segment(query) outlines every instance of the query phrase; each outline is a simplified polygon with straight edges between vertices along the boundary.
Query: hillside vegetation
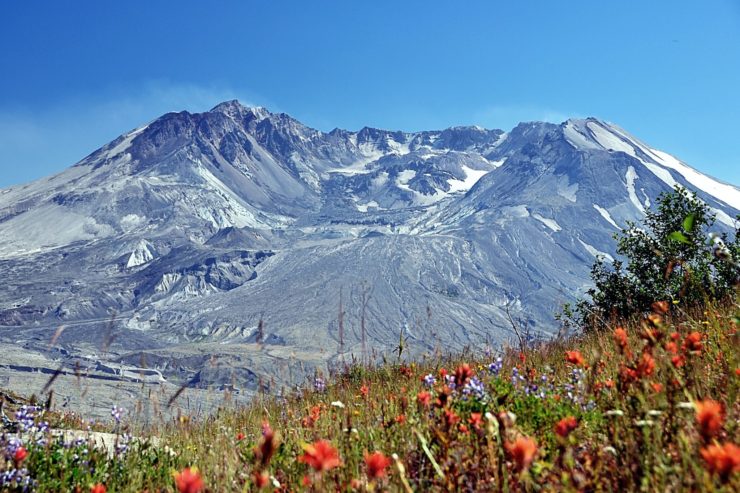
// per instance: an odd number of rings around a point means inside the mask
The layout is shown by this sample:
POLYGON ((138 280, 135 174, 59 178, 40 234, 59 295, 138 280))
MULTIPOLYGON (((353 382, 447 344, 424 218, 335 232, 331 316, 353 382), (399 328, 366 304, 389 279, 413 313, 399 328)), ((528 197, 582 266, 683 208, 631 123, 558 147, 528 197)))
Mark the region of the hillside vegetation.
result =
POLYGON ((280 491, 738 491, 740 462, 737 395, 740 382, 737 304, 711 305, 703 311, 686 313, 680 304, 661 302, 647 316, 610 332, 544 344, 535 348, 510 349, 499 355, 463 354, 453 358, 437 355, 417 363, 351 367, 325 380, 318 375, 313 388, 283 397, 265 397, 242 409, 227 409, 199 423, 187 417, 142 431, 114 411, 110 427, 120 438, 113 451, 98 450, 85 443, 65 443, 48 435, 45 418, 71 424, 73 419, 24 408, 17 415, 26 432, 3 435, 4 471, 0 477, 4 490, 71 491, 255 491, 261 489, 280 491), (157 436, 156 445, 140 439, 157 436))

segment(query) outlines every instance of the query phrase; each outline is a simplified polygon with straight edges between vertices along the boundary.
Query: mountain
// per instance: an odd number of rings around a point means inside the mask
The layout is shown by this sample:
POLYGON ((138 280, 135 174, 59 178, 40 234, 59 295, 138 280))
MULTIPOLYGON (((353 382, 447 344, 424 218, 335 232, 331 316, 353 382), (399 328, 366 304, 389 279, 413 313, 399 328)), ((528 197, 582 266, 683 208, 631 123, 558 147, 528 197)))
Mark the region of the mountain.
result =
POLYGON ((525 122, 508 132, 471 126, 410 133, 369 128, 320 132, 288 116, 228 101, 204 113, 170 113, 125 134, 58 175, 0 192, 0 343, 47 360, 50 367, 75 363, 149 365, 173 382, 202 386, 231 384, 255 390, 258 381, 276 387, 299 382, 319 366, 394 349, 402 332, 412 353, 474 345, 503 343, 512 338, 510 316, 535 334, 546 336, 555 330, 553 312, 589 287, 589 268, 597 255, 614 256, 613 234, 628 222, 640 220, 659 194, 679 184, 695 190, 717 216, 719 228, 731 229, 740 210, 740 189, 703 174, 663 152, 654 149, 614 125, 593 118, 569 120, 561 124, 525 122))

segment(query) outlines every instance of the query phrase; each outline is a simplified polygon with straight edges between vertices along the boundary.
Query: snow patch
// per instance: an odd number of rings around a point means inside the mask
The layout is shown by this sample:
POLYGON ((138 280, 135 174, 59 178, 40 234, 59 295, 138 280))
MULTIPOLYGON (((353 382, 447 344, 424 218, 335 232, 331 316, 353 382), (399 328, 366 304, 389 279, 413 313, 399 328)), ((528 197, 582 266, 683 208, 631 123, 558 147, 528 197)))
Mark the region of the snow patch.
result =
POLYGON ((604 219, 617 229, 621 231, 621 229, 613 219, 609 213, 607 209, 603 208, 596 204, 593 204, 593 206, 600 214, 604 219))
POLYGON ((532 213, 532 217, 536 219, 541 222, 550 229, 555 232, 561 231, 562 229, 560 225, 553 219, 543 217, 543 216, 538 213, 532 213))
POLYGON ((639 200, 636 194, 635 189, 635 181, 638 177, 638 176, 633 166, 629 166, 625 176, 626 182, 626 186, 630 200, 637 209, 644 213, 645 210, 642 204, 639 200))
POLYGON ((559 195, 569 201, 575 203, 577 199, 576 195, 579 188, 578 183, 570 184, 567 176, 563 175, 564 176, 559 177, 557 183, 556 190, 559 195))
POLYGON ((593 256, 597 258, 599 257, 603 257, 612 262, 614 261, 614 258, 609 254, 605 252, 601 252, 590 244, 584 242, 579 238, 578 240, 585 249, 593 256))
POLYGON ((469 190, 473 186, 485 175, 490 171, 486 170, 481 170, 473 169, 463 165, 462 170, 465 175, 465 179, 461 180, 453 179, 448 179, 447 181, 450 187, 449 193, 454 193, 469 190))

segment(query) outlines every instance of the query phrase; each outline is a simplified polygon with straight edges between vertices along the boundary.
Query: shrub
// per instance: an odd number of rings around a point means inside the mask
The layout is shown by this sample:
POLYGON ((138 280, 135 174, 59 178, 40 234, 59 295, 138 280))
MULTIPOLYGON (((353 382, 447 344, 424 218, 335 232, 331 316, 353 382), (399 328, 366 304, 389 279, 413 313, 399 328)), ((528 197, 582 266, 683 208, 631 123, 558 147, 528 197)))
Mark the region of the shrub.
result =
POLYGON ((647 211, 641 226, 631 221, 619 234, 615 234, 617 258, 609 266, 603 257, 598 257, 591 270, 591 276, 594 286, 586 292, 591 300, 579 300, 574 307, 566 306, 560 317, 583 327, 600 328, 608 321, 622 320, 647 311, 655 300, 665 300, 690 306, 703 304, 708 300, 721 300, 732 294, 738 282, 738 261, 740 257, 740 239, 736 225, 733 241, 729 242, 727 233, 708 233, 715 222, 715 216, 707 205, 692 192, 677 185, 672 192, 659 195, 656 209, 647 211))

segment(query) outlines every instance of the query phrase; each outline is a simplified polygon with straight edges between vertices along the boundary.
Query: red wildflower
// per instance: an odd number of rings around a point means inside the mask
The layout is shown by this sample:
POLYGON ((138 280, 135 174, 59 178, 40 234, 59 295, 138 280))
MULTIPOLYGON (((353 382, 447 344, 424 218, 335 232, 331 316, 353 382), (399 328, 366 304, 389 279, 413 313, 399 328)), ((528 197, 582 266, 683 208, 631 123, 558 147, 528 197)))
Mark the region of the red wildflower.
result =
POLYGON ((399 372, 405 377, 409 377, 413 376, 413 372, 411 368, 410 367, 405 365, 401 365, 399 368, 399 372))
POLYGON ((180 493, 200 493, 204 488, 204 483, 200 474, 197 468, 193 467, 194 468, 186 468, 180 472, 173 474, 174 479, 177 490, 180 493))
POLYGON ((236 440, 239 441, 243 440, 245 438, 245 434, 241 432, 238 432, 236 436, 236 440))
POLYGON ((670 334, 670 338, 674 341, 678 341, 680 338, 680 334, 677 332, 673 332, 670 334))
POLYGON ((461 423, 461 424, 458 425, 458 431, 462 434, 467 434, 469 433, 469 429, 466 425, 461 423))
POLYGON ((722 405, 718 402, 709 399, 702 401, 695 402, 696 410, 696 420, 699 431, 703 438, 707 440, 716 435, 721 428, 723 423, 723 412, 722 405))
POLYGON ((262 426, 262 438, 259 444, 254 450, 256 459, 258 459, 263 468, 268 465, 277 448, 277 440, 273 431, 267 422, 265 421, 262 426))
POLYGON ((394 421, 398 424, 403 424, 406 422, 406 418, 405 414, 399 414, 399 415, 395 417, 394 421))
POLYGON ((701 351, 703 346, 701 341, 702 337, 701 333, 697 332, 691 332, 685 339, 683 343, 683 350, 696 353, 701 351))
POLYGON ((444 413, 444 420, 447 427, 447 428, 451 428, 460 421, 459 417, 454 411, 450 410, 445 410, 444 413))
POLYGON ((625 329, 621 327, 617 327, 614 331, 614 337, 616 342, 619 347, 623 350, 627 347, 628 343, 628 337, 627 333, 625 329))
POLYGON ((470 378, 474 376, 474 373, 470 366, 466 363, 459 366, 455 372, 455 384, 459 387, 463 386, 470 378))
POLYGON ((372 480, 384 477, 386 473, 386 469, 391 463, 391 459, 385 456, 382 452, 377 451, 371 454, 365 454, 364 458, 366 466, 368 478, 372 480))
POLYGON ((482 413, 477 413, 473 412, 475 413, 471 413, 471 417, 469 418, 469 422, 476 430, 480 430, 483 423, 482 417, 482 413))
POLYGON ((270 481, 268 473, 264 472, 256 471, 256 469, 253 473, 253 481, 256 487, 260 489, 268 486, 270 481))
POLYGON ((365 384, 363 384, 360 389, 360 394, 361 394, 363 398, 367 397, 369 392, 369 387, 365 384))
POLYGON ((322 472, 332 469, 341 465, 341 461, 338 455, 338 451, 327 440, 320 440, 312 444, 306 444, 303 447, 305 453, 298 458, 299 462, 304 463, 308 465, 318 472, 322 472))
POLYGON ((732 443, 726 443, 723 445, 713 444, 701 449, 700 453, 707 464, 707 468, 710 473, 717 474, 723 482, 727 481, 732 473, 740 472, 740 447, 732 443))
POLYGON ((448 386, 444 386, 438 393, 437 399, 435 405, 440 408, 444 408, 447 404, 449 400, 450 394, 451 396, 451 391, 448 386))
POLYGON ((670 359, 675 368, 680 368, 684 366, 686 361, 684 356, 680 356, 676 355, 678 356, 674 356, 670 359))
POLYGON ((664 314, 668 313, 669 309, 669 305, 667 301, 657 301, 652 304, 651 307, 653 311, 659 314, 664 314))
POLYGON ((28 454, 28 453, 27 449, 21 446, 16 449, 13 455, 13 459, 16 464, 20 464, 22 462, 27 458, 28 454))
POLYGON ((577 366, 582 366, 585 362, 583 355, 577 349, 572 351, 565 351, 565 358, 567 362, 573 364, 577 366))
POLYGON ((309 475, 304 475, 302 479, 302 485, 305 487, 307 487, 311 485, 312 483, 311 479, 309 475))
POLYGON ((569 416, 560 420, 555 426, 555 433, 559 436, 564 438, 568 436, 572 431, 576 429, 578 423, 575 417, 569 416))
POLYGON ((663 391, 663 386, 661 383, 655 382, 651 382, 651 388, 652 388, 654 392, 659 393, 663 391))
POLYGON ((736 376, 740 376, 740 367, 739 367, 735 369, 735 374, 736 376))
POLYGON ((671 354, 676 355, 678 352, 678 347, 676 343, 672 341, 670 341, 666 343, 665 347, 667 352, 671 354))
POLYGON ((524 352, 520 352, 518 355, 518 357, 521 363, 524 364, 526 361, 526 356, 524 352))
POLYGON ((520 471, 527 469, 531 464, 537 451, 537 447, 536 443, 532 438, 520 436, 513 442, 506 442, 505 447, 506 449, 512 457, 516 469, 520 471))
POLYGON ((444 368, 442 368, 439 370, 439 374, 442 380, 444 380, 447 375, 448 375, 448 371, 444 368))
POLYGON ((90 487, 90 493, 106 493, 107 489, 106 486, 100 483, 96 483, 90 487))
POLYGON ((644 377, 653 374, 655 369, 656 365, 655 361, 651 354, 647 352, 643 352, 639 363, 636 369, 640 377, 644 377))
POLYGON ((431 395, 428 391, 422 391, 417 394, 417 402, 421 405, 425 407, 430 405, 431 400, 431 395))
POLYGON ((623 365, 620 369, 620 381, 623 385, 627 385, 631 383, 636 381, 639 377, 638 372, 634 369, 623 365))

